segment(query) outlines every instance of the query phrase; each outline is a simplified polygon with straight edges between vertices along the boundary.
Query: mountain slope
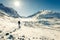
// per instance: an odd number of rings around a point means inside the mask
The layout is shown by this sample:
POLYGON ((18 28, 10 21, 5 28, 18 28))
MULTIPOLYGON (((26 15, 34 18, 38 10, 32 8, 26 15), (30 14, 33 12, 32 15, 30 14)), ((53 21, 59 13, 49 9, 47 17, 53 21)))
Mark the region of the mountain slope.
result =
POLYGON ((60 13, 49 10, 43 10, 41 11, 40 11, 32 15, 28 16, 29 17, 41 18, 48 18, 46 19, 55 18, 59 18, 60 20, 60 13))
POLYGON ((40 11, 35 14, 32 15, 25 19, 22 20, 26 23, 23 25, 27 26, 34 27, 36 26, 39 27, 43 27, 56 28, 60 28, 60 13, 49 10, 42 10, 44 11, 40 11))
POLYGON ((12 17, 16 18, 20 17, 18 13, 13 9, 8 7, 6 7, 2 4, 0 2, 0 10, 4 12, 8 15, 12 17))
MULTIPOLYGON (((46 19, 43 19, 43 18, 42 19, 37 19, 38 16, 39 14, 37 16, 35 15, 35 17, 36 19, 34 20, 34 17, 33 18, 14 18, 10 16, 10 17, 8 17, 9 15, 7 16, 7 13, 3 12, 3 11, 0 11, 0 40, 60 40, 60 28, 57 29, 55 28, 55 25, 53 25, 54 26, 54 28, 53 27, 48 27, 44 25, 41 25, 40 21, 43 23, 45 21, 47 22, 46 19), (21 28, 18 27, 18 23, 17 23, 19 19, 21 23, 20 25, 21 28), (43 21, 42 21, 43 20, 43 21)), ((49 21, 51 22, 54 21, 54 19, 48 19, 48 21, 49 21), (51 20, 53 20, 51 21, 51 20)), ((58 20, 60 19, 57 20, 59 22, 58 20)), ((56 19, 55 20, 56 20, 56 19)))

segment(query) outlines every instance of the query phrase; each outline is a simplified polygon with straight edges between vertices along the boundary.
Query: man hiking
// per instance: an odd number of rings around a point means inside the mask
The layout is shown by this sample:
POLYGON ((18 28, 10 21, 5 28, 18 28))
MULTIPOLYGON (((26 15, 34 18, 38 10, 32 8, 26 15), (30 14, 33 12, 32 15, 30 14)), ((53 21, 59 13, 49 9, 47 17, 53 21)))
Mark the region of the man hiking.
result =
POLYGON ((21 28, 20 24, 21 24, 19 20, 18 22, 18 27, 21 28))
POLYGON ((20 24, 21 24, 19 20, 18 23, 18 28, 13 30, 14 33, 16 30, 21 28, 20 24))

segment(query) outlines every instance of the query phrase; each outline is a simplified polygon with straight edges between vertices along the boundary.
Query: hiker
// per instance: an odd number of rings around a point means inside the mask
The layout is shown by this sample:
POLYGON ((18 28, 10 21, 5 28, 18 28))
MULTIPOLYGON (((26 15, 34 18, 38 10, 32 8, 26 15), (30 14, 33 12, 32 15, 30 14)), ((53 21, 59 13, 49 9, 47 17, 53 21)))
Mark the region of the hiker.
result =
POLYGON ((21 28, 20 25, 21 24, 19 20, 18 22, 18 27, 21 28))

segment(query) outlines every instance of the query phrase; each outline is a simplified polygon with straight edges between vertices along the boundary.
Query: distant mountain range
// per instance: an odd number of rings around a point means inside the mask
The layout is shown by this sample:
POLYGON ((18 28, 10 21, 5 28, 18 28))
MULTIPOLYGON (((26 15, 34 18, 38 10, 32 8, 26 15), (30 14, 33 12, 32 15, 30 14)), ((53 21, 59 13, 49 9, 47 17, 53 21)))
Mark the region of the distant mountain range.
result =
POLYGON ((35 25, 40 25, 41 26, 59 27, 60 26, 60 13, 59 12, 55 12, 50 10, 42 10, 42 11, 39 11, 36 13, 27 17, 31 22, 28 21, 26 24, 34 25, 35 24, 35 25), (31 23, 34 22, 34 24, 31 23), (29 18, 30 18, 30 19, 29 18), (35 23, 36 23, 36 24, 35 23), (37 24, 38 23, 38 24, 37 24))
POLYGON ((36 17, 40 19, 43 18, 49 19, 52 18, 56 18, 60 19, 60 13, 49 10, 44 10, 40 11, 32 15, 31 15, 27 17, 36 17))
MULTIPOLYGON (((52 10, 41 10, 43 11, 39 11, 36 13, 27 17, 27 18, 29 18, 34 17, 39 19, 43 18, 47 19, 56 18, 60 19, 60 13, 51 11, 52 10)), ((16 12, 18 11, 16 11, 12 8, 4 6, 1 2, 0 4, 0 12, 5 12, 3 14, 16 18, 21 17, 22 18, 26 18, 26 17, 22 17, 16 12)))

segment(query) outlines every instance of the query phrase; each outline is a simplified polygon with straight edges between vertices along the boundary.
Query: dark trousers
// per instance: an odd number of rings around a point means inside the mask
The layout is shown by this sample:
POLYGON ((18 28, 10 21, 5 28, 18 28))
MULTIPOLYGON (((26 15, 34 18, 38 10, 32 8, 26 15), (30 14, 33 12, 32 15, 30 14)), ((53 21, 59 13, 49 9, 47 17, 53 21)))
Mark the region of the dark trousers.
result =
POLYGON ((18 27, 21 28, 20 24, 18 24, 18 27))

